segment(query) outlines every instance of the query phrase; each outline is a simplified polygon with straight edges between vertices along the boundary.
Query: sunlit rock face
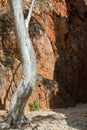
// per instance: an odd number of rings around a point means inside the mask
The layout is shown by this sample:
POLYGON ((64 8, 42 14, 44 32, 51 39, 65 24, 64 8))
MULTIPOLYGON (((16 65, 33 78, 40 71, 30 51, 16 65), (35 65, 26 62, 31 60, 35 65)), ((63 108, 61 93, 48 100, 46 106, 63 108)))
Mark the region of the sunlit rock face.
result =
MULTIPOLYGON (((33 42, 33 45, 35 50, 37 61, 37 69, 38 73, 42 75, 44 77, 50 80, 56 81, 58 85, 58 92, 56 92, 57 96, 52 96, 50 92, 50 94, 51 98, 47 101, 49 105, 48 106, 49 108, 55 106, 56 109, 56 107, 60 107, 73 106, 74 103, 83 102, 87 102, 87 89, 86 91, 87 81, 86 79, 87 75, 87 20, 87 1, 85 0, 51 0, 49 1, 46 0, 42 1, 36 1, 31 21, 29 30, 30 36, 33 42), (55 98, 55 100, 53 103, 53 98, 55 98), (63 96, 66 95, 65 97, 63 96)), ((21 60, 18 47, 17 46, 17 41, 15 35, 14 29, 14 25, 12 21, 12 18, 9 12, 9 8, 8 7, 6 1, 2 4, 2 0, 0 2, 0 59, 0 88, 2 88, 2 91, 0 93, 0 97, 2 97, 0 101, 1 104, 2 102, 2 107, 4 107, 4 99, 9 99, 6 101, 10 102, 11 97, 15 90, 21 78, 22 70, 22 66, 20 62, 21 60), (10 84, 11 84, 11 88, 9 89, 10 84), (9 93, 6 95, 7 91, 9 93), (8 10, 8 13, 4 13, 7 12, 8 10), (15 73, 16 70, 16 75, 15 73)), ((42 89, 45 92, 40 96, 44 98, 45 93, 46 89, 45 85, 42 84, 41 89, 36 89, 32 92, 34 96, 31 95, 30 99, 27 103, 36 101, 37 97, 37 95, 41 94, 40 90, 42 89)), ((24 0, 22 0, 23 4, 24 13, 24 17, 26 18, 30 1, 24 0)), ((46 100, 43 102, 39 101, 40 103, 40 107, 43 108, 47 108, 46 104, 46 100)))

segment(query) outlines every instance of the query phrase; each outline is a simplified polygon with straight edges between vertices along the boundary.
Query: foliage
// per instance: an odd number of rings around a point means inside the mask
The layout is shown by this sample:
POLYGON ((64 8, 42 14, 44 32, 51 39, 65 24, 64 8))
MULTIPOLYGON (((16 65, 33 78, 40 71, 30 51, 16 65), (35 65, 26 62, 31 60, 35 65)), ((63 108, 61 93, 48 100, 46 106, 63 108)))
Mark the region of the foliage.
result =
POLYGON ((33 101, 35 102, 29 104, 29 107, 30 111, 34 111, 39 109, 39 103, 37 101, 33 101))
POLYGON ((7 56, 5 57, 4 66, 7 67, 8 67, 14 64, 14 60, 11 56, 7 56))

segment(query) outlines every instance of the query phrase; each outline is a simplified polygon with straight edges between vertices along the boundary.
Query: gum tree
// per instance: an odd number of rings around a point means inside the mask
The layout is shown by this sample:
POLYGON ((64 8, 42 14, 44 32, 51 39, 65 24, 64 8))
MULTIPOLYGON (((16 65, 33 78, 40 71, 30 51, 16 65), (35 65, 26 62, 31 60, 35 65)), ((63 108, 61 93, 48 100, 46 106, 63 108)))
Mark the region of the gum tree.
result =
POLYGON ((28 99, 31 94, 33 88, 35 84, 37 78, 36 67, 36 60, 34 50, 32 44, 32 42, 28 33, 29 23, 30 21, 35 0, 32 0, 28 15, 26 20, 24 20, 23 12, 21 2, 21 0, 8 0, 10 5, 10 7, 14 22, 15 26, 15 32, 17 39, 17 41, 22 61, 23 70, 22 71, 22 77, 20 82, 17 88, 17 89, 13 95, 11 101, 9 111, 7 117, 7 122, 10 126, 12 124, 17 126, 19 123, 21 124, 26 122, 27 120, 27 119, 24 115, 24 108, 26 103, 28 99))

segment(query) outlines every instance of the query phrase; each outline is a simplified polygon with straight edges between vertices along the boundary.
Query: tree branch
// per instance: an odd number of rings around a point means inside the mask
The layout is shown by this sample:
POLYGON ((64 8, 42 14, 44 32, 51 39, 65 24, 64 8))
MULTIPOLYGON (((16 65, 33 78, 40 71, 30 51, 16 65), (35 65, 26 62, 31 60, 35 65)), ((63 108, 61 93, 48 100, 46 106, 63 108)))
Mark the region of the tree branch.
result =
POLYGON ((28 15, 25 21, 26 27, 28 29, 31 17, 34 5, 35 1, 36 0, 32 0, 31 6, 30 6, 29 10, 28 15))

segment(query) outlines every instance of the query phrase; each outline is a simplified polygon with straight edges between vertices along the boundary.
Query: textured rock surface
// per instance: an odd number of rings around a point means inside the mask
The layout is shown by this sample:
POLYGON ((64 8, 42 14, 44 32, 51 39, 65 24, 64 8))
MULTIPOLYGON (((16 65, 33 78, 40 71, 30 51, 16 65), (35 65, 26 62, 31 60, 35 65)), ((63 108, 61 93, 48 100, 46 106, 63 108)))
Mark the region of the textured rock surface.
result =
MULTIPOLYGON (((81 105, 81 104, 76 107, 76 108, 60 109, 56 109, 50 110, 52 109, 45 110, 41 110, 32 112, 26 111, 25 112, 26 115, 29 116, 31 115, 32 119, 32 122, 30 124, 26 124, 26 125, 23 129, 23 127, 20 129, 16 129, 18 128, 14 129, 10 128, 7 130, 87 130, 87 104, 81 105)), ((4 111, 0 111, 0 115, 3 115, 7 113, 4 111)), ((0 123, 3 122, 3 118, 0 117, 0 123)))
POLYGON ((31 115, 32 116, 34 120, 33 123, 32 122, 31 126, 33 126, 33 129, 36 130, 86 130, 87 128, 87 105, 80 105, 75 108, 61 109, 56 109, 55 111, 55 108, 52 112, 52 110, 45 111, 47 110, 43 111, 41 110, 40 112, 36 111, 38 112, 32 112, 31 115), (36 124, 32 125, 34 123, 36 124))
MULTIPOLYGON (((45 109, 52 108, 62 107, 66 107, 68 106, 66 101, 65 103, 63 99, 64 98, 60 95, 59 91, 59 87, 56 81, 49 79, 46 78, 40 75, 38 75, 38 77, 35 88, 34 89, 28 102, 26 106, 27 111, 29 108, 29 104, 35 101, 37 101, 39 104, 39 108, 45 109)), ((67 95, 66 91, 65 93, 61 92, 61 93, 65 94, 66 92, 65 98, 67 95)))
MULTIPOLYGON (((85 0, 71 0, 73 1, 65 0, 51 0, 49 1, 45 0, 43 1, 37 1, 34 8, 34 12, 31 20, 30 27, 30 33, 33 43, 36 54, 37 60, 37 65, 38 73, 41 74, 47 78, 52 80, 56 80, 58 84, 59 88, 58 95, 60 94, 64 102, 68 102, 68 105, 72 106, 70 98, 71 100, 72 96, 76 103, 81 102, 87 102, 87 89, 86 91, 87 81, 86 79, 87 75, 87 44, 86 46, 87 40, 87 1, 85 0), (68 95, 65 97, 63 94, 68 95), (61 95, 61 91, 64 93, 61 95)), ((14 74, 17 67, 20 62, 20 57, 18 48, 16 43, 16 39, 13 29, 14 31, 14 25, 7 5, 7 0, 4 1, 2 0, 0 2, 0 88, 3 88, 1 92, 0 91, 0 96, 2 97, 0 102, 4 102, 6 91, 10 91, 9 86, 11 81, 11 88, 14 88, 12 91, 15 91, 15 86, 17 86, 17 84, 20 80, 21 76, 21 70, 23 70, 19 67, 14 79, 13 78, 13 74, 14 74), (8 9, 8 13, 6 15, 5 13, 8 9), (15 80, 13 82, 12 79, 15 80), (3 11, 3 16, 2 14, 3 11)), ((27 14, 27 10, 30 3, 30 0, 29 1, 25 0, 23 0, 23 5, 25 18, 27 14)), ((60 103, 61 102, 61 98, 54 97, 56 101, 54 107, 57 103, 57 99, 60 103)), ((13 92, 9 92, 11 93, 8 93, 9 101, 12 93, 13 92)), ((32 101, 36 100, 36 96, 35 99, 32 95, 32 101)), ((46 103, 43 103, 43 108, 46 107, 46 103)), ((60 105, 58 106, 56 107, 60 107, 60 105)), ((63 103, 61 106, 64 105, 63 103)))

